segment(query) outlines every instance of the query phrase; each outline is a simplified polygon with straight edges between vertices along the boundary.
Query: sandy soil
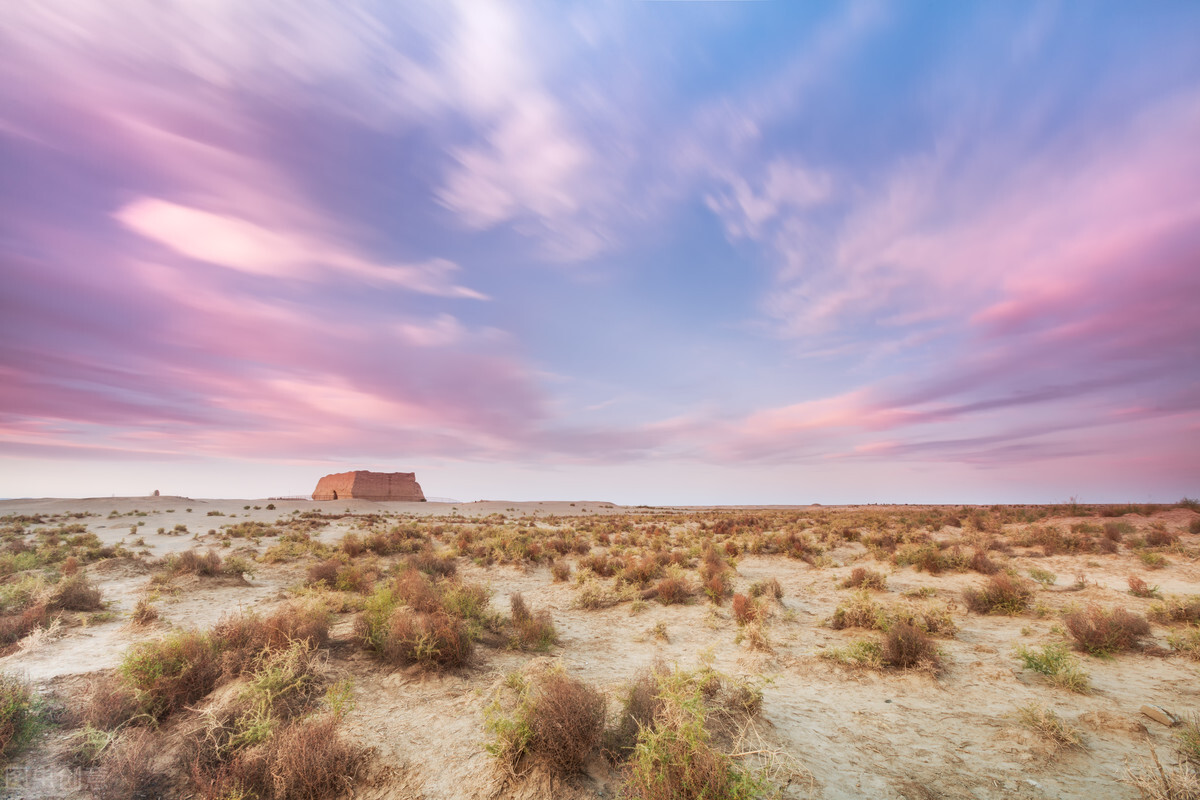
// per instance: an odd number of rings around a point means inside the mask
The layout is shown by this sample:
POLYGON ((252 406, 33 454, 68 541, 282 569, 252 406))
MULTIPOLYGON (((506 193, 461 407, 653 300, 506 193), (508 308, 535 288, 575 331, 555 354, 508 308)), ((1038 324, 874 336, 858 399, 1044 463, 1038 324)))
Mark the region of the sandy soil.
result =
MULTIPOLYGON (((1129 595, 1127 576, 1140 574, 1166 594, 1200 594, 1200 535, 1187 533, 1195 512, 1177 507, 1152 517, 1123 516, 1139 533, 1155 522, 1181 537, 1166 569, 1147 570, 1132 552, 1046 555, 1020 547, 999 560, 1025 574, 1032 567, 1057 574, 1058 581, 1037 591, 1038 613, 1007 617, 967 613, 960 592, 984 580, 977 572, 927 573, 874 560, 860 542, 842 542, 815 565, 781 555, 743 556, 737 559, 735 589, 743 592, 755 580, 776 578, 783 587, 783 600, 771 604, 770 652, 750 650, 739 638, 728 602, 665 606, 625 602, 595 611, 578 608, 575 582, 555 582, 544 564, 478 566, 460 557, 459 576, 491 585, 494 608, 506 612, 509 594, 520 592, 531 607, 551 611, 560 641, 547 655, 481 646, 471 667, 443 674, 385 668, 354 643, 351 613, 339 616, 329 657, 330 668, 354 680, 355 709, 345 718, 345 733, 376 752, 367 775, 353 796, 364 798, 614 797, 621 773, 597 758, 586 777, 566 783, 541 776, 506 785, 484 747, 483 709, 506 675, 536 659, 559 659, 569 672, 615 696, 636 671, 660 659, 689 669, 706 660, 722 673, 765 681, 764 705, 757 726, 764 743, 797 759, 809 773, 787 786, 783 796, 825 798, 1135 798, 1138 792, 1124 781, 1126 763, 1140 763, 1154 748, 1165 760, 1172 751, 1172 730, 1138 712, 1148 702, 1182 715, 1200 712, 1200 664, 1170 651, 1166 626, 1154 625, 1150 646, 1105 659, 1079 656, 1095 688, 1084 696, 1053 687, 1014 657, 1015 646, 1063 641, 1060 610, 1093 602, 1145 614, 1152 601, 1129 595), (903 592, 929 586, 959 627, 956 636, 939 639, 946 667, 943 674, 852 669, 820 656, 866 634, 860 630, 834 630, 823 624, 851 592, 838 586, 856 565, 888 574, 884 602, 900 601, 903 592), (1017 720, 1016 709, 1034 702, 1052 710, 1083 733, 1083 748, 1057 749, 1017 720)), ((157 589, 143 560, 124 558, 98 562, 86 571, 109 603, 110 619, 38 632, 0 662, 0 669, 24 675, 42 692, 71 695, 89 676, 115 667, 131 644, 177 627, 209 627, 226 613, 271 609, 301 585, 312 558, 258 564, 247 578, 184 578, 157 589), (137 599, 152 592, 161 618, 153 626, 133 627, 127 618, 137 599)), ((358 501, 210 500, 162 497, 0 501, 0 515, 93 514, 78 520, 107 544, 121 544, 152 559, 197 547, 252 556, 273 545, 236 538, 228 549, 220 547, 221 527, 248 521, 266 523, 316 509, 347 516, 329 521, 312 535, 331 544, 367 525, 437 517, 544 519, 568 528, 576 518, 650 513, 596 502, 411 504, 358 501)), ((12 763, 6 797, 87 797, 69 778, 45 779, 56 767, 50 755, 65 733, 52 729, 12 763)), ((663 527, 686 526, 696 509, 653 509, 663 527)), ((1036 523, 1061 527, 1104 519, 1059 516, 1036 523)), ((855 511, 823 507, 823 515, 855 511)))

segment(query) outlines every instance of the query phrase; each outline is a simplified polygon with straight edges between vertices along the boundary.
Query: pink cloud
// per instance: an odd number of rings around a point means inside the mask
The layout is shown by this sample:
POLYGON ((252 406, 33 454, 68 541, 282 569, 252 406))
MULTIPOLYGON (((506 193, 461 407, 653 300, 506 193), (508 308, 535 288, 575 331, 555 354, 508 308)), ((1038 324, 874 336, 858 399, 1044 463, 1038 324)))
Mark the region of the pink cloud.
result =
POLYGON ((447 278, 459 268, 445 259, 433 259, 421 264, 377 264, 303 234, 278 232, 232 216, 215 214, 153 198, 140 198, 119 210, 114 216, 131 230, 186 257, 256 275, 303 280, 317 280, 332 275, 378 284, 398 286, 416 292, 454 298, 487 299, 482 293, 451 283, 447 278))

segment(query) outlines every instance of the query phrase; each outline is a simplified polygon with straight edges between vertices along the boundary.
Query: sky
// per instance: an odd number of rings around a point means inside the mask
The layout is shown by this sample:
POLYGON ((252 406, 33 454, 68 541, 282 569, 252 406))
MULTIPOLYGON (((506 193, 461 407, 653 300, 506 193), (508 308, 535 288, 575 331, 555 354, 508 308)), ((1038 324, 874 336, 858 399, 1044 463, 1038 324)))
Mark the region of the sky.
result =
POLYGON ((167 494, 233 498, 307 494, 321 475, 355 468, 415 472, 427 495, 460 499, 581 499, 652 504, 927 502, 1171 502, 1200 492, 1200 3, 491 2, 11 0, 0 9, 0 497, 167 494))

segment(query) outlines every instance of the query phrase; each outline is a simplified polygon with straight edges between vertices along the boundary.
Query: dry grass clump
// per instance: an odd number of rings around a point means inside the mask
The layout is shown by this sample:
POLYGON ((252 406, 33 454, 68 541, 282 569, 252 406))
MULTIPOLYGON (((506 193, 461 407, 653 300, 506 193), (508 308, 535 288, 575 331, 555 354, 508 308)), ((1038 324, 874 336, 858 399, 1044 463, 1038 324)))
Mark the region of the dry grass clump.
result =
POLYGON ((359 750, 342 741, 337 731, 343 705, 335 704, 332 713, 306 716, 320 701, 322 684, 317 653, 307 641, 296 641, 283 650, 263 651, 247 674, 243 690, 231 700, 205 708, 186 737, 181 758, 194 789, 202 800, 223 800, 230 797, 285 798, 325 798, 335 796, 348 787, 359 758, 359 750))
POLYGON ((454 576, 457 572, 457 562, 452 554, 438 555, 433 551, 432 547, 426 546, 406 557, 405 564, 410 567, 432 576, 445 577, 454 576))
POLYGON ((15 676, 5 673, 0 673, 0 765, 6 763, 8 756, 28 742, 33 736, 38 726, 37 702, 34 693, 26 682, 15 676))
POLYGON ((778 579, 773 577, 773 578, 757 581, 751 584, 748 590, 749 596, 756 599, 765 596, 771 597, 777 600, 781 600, 784 595, 784 591, 778 579))
POLYGON ((728 596, 733 593, 733 583, 734 571, 728 562, 723 552, 709 545, 705 550, 699 572, 704 592, 712 602, 719 604, 728 596))
POLYGON ((365 594, 370 592, 379 576, 376 570, 347 562, 335 557, 313 564, 307 571, 306 584, 310 586, 320 586, 332 590, 365 594))
POLYGON ((473 650, 473 644, 463 620, 440 611, 430 613, 413 611, 401 608, 396 610, 390 618, 381 644, 376 651, 380 658, 387 663, 402 665, 418 664, 437 667, 457 667, 467 662, 473 650))
POLYGON ((964 600, 969 609, 977 613, 990 614, 1016 615, 1026 611, 1033 596, 1033 591, 1025 581, 1020 578, 1003 573, 990 577, 981 587, 965 589, 963 593, 964 600))
POLYGON ((211 550, 204 553, 194 550, 188 550, 176 556, 176 560, 172 566, 172 570, 175 574, 190 573, 203 576, 211 576, 221 574, 221 559, 219 555, 211 550))
POLYGON ((886 633, 881 649, 882 660, 885 665, 901 669, 923 668, 935 673, 941 671, 942 662, 936 646, 927 633, 919 627, 903 622, 898 622, 886 633))
POLYGON ((932 542, 923 543, 907 543, 899 547, 892 555, 891 561, 898 566, 910 565, 918 571, 926 571, 933 575, 949 571, 965 571, 969 566, 970 562, 957 545, 944 549, 944 545, 932 542))
POLYGON ((1118 607, 1105 610, 1093 604, 1082 610, 1071 612, 1064 617, 1064 624, 1075 641, 1078 648, 1093 655, 1102 656, 1136 647, 1142 638, 1150 634, 1150 626, 1145 618, 1118 607))
POLYGON ((102 608, 101 591, 90 583, 84 574, 76 572, 68 577, 64 577, 55 587, 49 598, 48 604, 49 610, 93 611, 102 608))
POLYGON ((722 682, 716 674, 706 670, 695 674, 677 672, 657 676, 658 690, 652 724, 640 726, 622 796, 642 800, 699 800, 703 798, 721 798, 729 800, 747 800, 761 795, 766 787, 763 778, 744 769, 716 746, 710 726, 738 716, 754 715, 759 705, 744 698, 728 705, 719 703, 722 682))
POLYGON ((562 773, 579 772, 588 757, 599 744, 605 721, 605 698, 600 692, 588 685, 561 672, 551 672, 536 685, 529 717, 531 751, 545 758, 553 768, 562 773))
MULTIPOLYGON (((1161 596, 1160 591, 1158 586, 1149 586, 1146 581, 1139 576, 1130 575, 1127 580, 1130 594, 1138 597, 1149 598, 1157 598, 1161 596)), ((1198 607, 1198 614, 1200 614, 1200 607, 1198 607)))
POLYGON ((1152 750, 1152 760, 1136 766, 1127 766, 1125 780, 1139 791, 1140 797, 1144 800, 1200 800, 1200 777, 1190 763, 1184 762, 1176 767, 1164 767, 1152 750))
POLYGON ((663 605, 681 604, 689 602, 696 590, 690 581, 682 575, 677 574, 665 577, 657 582, 654 588, 654 595, 663 605))
POLYGON ((1180 756, 1194 766, 1200 766, 1200 714, 1194 714, 1189 718, 1184 720, 1175 735, 1176 748, 1180 756))
POLYGON ((145 727, 126 728, 106 750, 99 769, 89 777, 89 787, 97 800, 127 800, 131 798, 148 798, 160 796, 167 778, 155 769, 153 762, 159 746, 155 735, 145 727))
MULTIPOLYGON (((239 675, 252 667, 264 652, 285 649, 298 642, 314 648, 324 646, 328 640, 328 615, 322 607, 287 604, 268 616, 245 614, 223 618, 210 632, 188 631, 174 632, 158 640, 140 643, 128 651, 118 670, 121 680, 135 694, 137 714, 153 719, 160 719, 201 699, 222 681, 239 675)), ((111 693, 93 691, 84 718, 101 718, 105 713, 94 709, 111 693)), ((112 721, 98 727, 113 727, 112 721)))
POLYGON ((144 626, 149 625, 158 620, 160 614, 148 598, 142 597, 137 602, 131 617, 132 622, 136 625, 144 626))
POLYGON ((489 753, 496 757, 511 775, 517 775, 533 760, 558 774, 569 775, 581 771, 587 760, 600 744, 604 729, 606 702, 604 695, 594 688, 558 669, 552 669, 529 680, 518 678, 511 679, 519 693, 517 707, 509 714, 504 713, 498 700, 487 711, 487 726, 496 739, 486 747, 489 753))
POLYGON ((847 578, 840 583, 841 588, 861 588, 878 591, 887 591, 887 577, 880 572, 860 567, 855 567, 847 578))
POLYGON ((538 651, 545 651, 557 642, 557 634, 550 613, 544 610, 534 613, 529 609, 520 593, 513 593, 510 598, 512 622, 515 633, 513 644, 520 649, 538 651))
POLYGON ((1090 679, 1087 673, 1070 653, 1066 647, 1060 644, 1053 643, 1043 646, 1040 651, 1018 645, 1017 654, 1025 667, 1046 676, 1053 685, 1078 693, 1087 693, 1090 688, 1090 679))
POLYGON ((1083 748, 1083 741, 1081 731, 1067 723, 1053 711, 1035 703, 1017 709, 1019 721, 1049 742, 1054 749, 1067 748, 1083 748))
POLYGON ((193 631, 186 631, 171 634, 162 639, 137 645, 127 654, 119 669, 125 681, 137 694, 141 712, 155 719, 159 719, 204 697, 214 688, 222 672, 218 653, 211 634, 193 631))
POLYGON ((664 704, 659 694, 659 681, 661 676, 668 674, 668 668, 659 661, 652 666, 639 671, 621 693, 621 707, 617 715, 616 724, 606 729, 604 735, 604 753, 614 762, 624 760, 632 753, 641 730, 652 726, 655 718, 664 704))
POLYGON ((733 615, 738 625, 745 625, 753 622, 765 616, 764 609, 757 601, 741 593, 735 593, 732 599, 732 609, 733 615))
POLYGON ((488 609, 491 592, 485 587, 452 579, 435 581, 415 569, 409 568, 396 577, 391 584, 376 590, 367 600, 363 612, 355 622, 355 631, 366 646, 385 662, 396 664, 419 664, 431 667, 455 667, 466 663, 472 654, 474 641, 485 627, 496 627, 496 621, 488 609))
POLYGON ((106 731, 114 731, 140 715, 142 711, 137 690, 130 686, 118 672, 101 676, 90 683, 86 694, 74 714, 75 722, 91 729, 106 731))
POLYGON ((1177 623, 1182 623, 1195 625, 1200 623, 1200 595, 1182 596, 1171 595, 1161 602, 1152 604, 1148 614, 1150 618, 1162 624, 1177 623))
POLYGON ((1191 627, 1181 632, 1172 631, 1167 635, 1168 644, 1176 651, 1195 661, 1200 661, 1200 627, 1191 627))
POLYGON ((903 623, 917 627, 930 634, 952 635, 958 630, 947 608, 939 604, 924 604, 905 602, 885 605, 873 599, 868 590, 863 588, 838 605, 827 624, 835 630, 850 628, 874 629, 887 632, 896 624, 903 623))

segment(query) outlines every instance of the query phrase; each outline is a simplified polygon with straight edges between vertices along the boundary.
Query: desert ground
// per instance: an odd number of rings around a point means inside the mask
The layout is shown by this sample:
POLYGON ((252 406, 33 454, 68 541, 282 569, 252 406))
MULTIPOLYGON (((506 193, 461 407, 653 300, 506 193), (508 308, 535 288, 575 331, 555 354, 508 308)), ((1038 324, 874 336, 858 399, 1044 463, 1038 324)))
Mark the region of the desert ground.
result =
POLYGON ((1150 506, 908 506, 703 508, 623 507, 597 502, 377 503, 139 497, 0 501, 0 652, 6 797, 395 798, 781 797, 794 798, 1094 798, 1195 797, 1200 741, 1200 515, 1195 502, 1150 506))

